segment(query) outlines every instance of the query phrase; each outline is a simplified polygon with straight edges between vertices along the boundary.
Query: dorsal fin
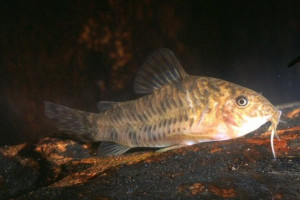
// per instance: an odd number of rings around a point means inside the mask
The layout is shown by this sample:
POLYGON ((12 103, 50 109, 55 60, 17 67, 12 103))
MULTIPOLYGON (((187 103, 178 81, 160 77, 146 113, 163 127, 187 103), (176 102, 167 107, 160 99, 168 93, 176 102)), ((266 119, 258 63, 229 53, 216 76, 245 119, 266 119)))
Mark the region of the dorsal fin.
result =
POLYGON ((187 74, 171 50, 164 48, 162 48, 155 51, 148 56, 141 68, 138 72, 135 80, 134 89, 136 93, 142 94, 146 94, 150 93, 166 84, 182 80, 187 76, 187 74))
POLYGON ((104 111, 108 109, 117 102, 109 101, 99 101, 97 104, 97 108, 99 112, 100 112, 104 111))

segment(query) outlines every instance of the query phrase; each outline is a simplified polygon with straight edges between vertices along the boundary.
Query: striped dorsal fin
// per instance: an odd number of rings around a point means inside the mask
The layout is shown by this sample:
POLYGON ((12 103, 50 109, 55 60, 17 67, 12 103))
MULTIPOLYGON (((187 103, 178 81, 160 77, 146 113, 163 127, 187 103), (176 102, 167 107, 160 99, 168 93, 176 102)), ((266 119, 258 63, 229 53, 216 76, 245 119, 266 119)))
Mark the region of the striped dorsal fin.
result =
POLYGON ((147 58, 141 68, 138 72, 135 81, 134 89, 136 93, 143 94, 147 94, 151 93, 155 90, 167 84, 178 81, 183 80, 187 75, 187 74, 171 50, 164 48, 162 48, 155 51, 151 54, 147 58))

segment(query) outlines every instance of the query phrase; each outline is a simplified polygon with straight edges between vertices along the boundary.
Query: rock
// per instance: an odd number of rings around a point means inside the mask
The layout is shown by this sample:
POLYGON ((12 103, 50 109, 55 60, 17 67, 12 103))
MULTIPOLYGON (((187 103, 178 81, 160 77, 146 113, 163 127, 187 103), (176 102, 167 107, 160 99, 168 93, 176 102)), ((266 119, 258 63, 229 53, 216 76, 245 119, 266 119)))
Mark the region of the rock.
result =
POLYGON ((41 174, 41 171, 39 167, 38 160, 30 157, 24 157, 17 155, 22 149, 26 149, 26 144, 22 144, 15 146, 7 146, 0 149, 0 199, 5 199, 13 197, 19 195, 23 193, 27 193, 36 188, 37 183, 39 183, 39 178, 41 174))
POLYGON ((157 153, 152 151, 129 153, 124 155, 104 158, 94 156, 92 145, 78 143, 71 140, 62 140, 51 138, 41 139, 38 144, 32 146, 25 144, 1 148, 0 153, 0 199, 12 198, 21 199, 150 199, 218 199, 224 198, 237 199, 254 199, 258 197, 264 199, 297 199, 300 192, 300 175, 299 171, 300 165, 299 152, 300 130, 299 107, 285 108, 282 118, 286 123, 280 124, 278 133, 281 139, 274 142, 277 159, 273 158, 270 145, 270 132, 262 133, 268 127, 264 127, 242 138, 219 142, 204 143, 186 147, 163 153, 157 153))

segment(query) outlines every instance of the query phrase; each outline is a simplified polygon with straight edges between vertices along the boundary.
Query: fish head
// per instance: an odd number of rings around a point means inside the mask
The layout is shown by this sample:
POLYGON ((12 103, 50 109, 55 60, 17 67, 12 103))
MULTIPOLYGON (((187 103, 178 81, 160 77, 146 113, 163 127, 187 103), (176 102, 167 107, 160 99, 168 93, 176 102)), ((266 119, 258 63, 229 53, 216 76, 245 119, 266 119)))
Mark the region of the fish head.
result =
POLYGON ((260 94, 252 90, 233 84, 232 85, 231 89, 227 92, 228 96, 224 98, 224 103, 222 109, 221 108, 223 121, 234 130, 233 132, 233 136, 239 137, 244 135, 255 130, 268 121, 272 122, 271 129, 276 129, 279 119, 281 112, 274 107, 269 101, 260 94))
POLYGON ((227 83, 226 88, 228 89, 224 89, 225 93, 227 94, 223 100, 223 106, 221 110, 222 114, 221 115, 224 123, 228 130, 230 130, 230 137, 235 138, 243 136, 257 129, 262 125, 269 121, 272 122, 270 126, 269 131, 271 131, 271 144, 274 157, 275 157, 273 142, 274 135, 276 134, 276 128, 278 124, 281 115, 281 111, 276 109, 267 99, 260 94, 252 90, 235 84, 227 83))

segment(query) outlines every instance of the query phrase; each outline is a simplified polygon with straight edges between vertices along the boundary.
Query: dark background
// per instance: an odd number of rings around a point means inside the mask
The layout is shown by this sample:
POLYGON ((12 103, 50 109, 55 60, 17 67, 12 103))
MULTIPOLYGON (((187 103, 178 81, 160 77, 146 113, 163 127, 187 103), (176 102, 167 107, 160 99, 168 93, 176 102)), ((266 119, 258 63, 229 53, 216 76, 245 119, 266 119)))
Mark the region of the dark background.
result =
POLYGON ((300 63, 290 68, 286 66, 291 60, 300 55, 300 8, 298 1, 262 1, 258 3, 242 1, 127 1, 81 1, 1 1, 0 6, 0 108, 0 145, 19 143, 25 141, 33 142, 42 137, 48 136, 56 130, 43 116, 43 104, 45 100, 88 111, 96 112, 96 102, 100 100, 122 101, 136 98, 133 89, 133 79, 146 56, 159 47, 167 47, 174 51, 188 73, 195 75, 211 76, 227 80, 250 88, 263 93, 274 105, 300 100, 300 63))

